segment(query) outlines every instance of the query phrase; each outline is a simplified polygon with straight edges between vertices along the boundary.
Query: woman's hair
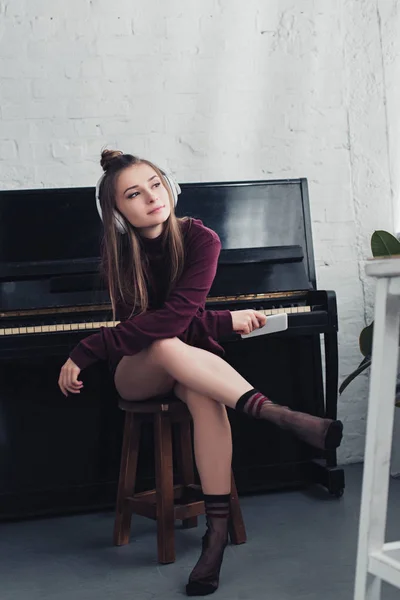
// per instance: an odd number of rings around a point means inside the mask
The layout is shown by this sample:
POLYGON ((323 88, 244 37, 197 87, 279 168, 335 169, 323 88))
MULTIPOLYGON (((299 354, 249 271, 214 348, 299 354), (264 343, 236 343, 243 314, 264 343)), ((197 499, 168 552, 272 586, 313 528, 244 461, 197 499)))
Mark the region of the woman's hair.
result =
POLYGON ((160 178, 168 192, 171 210, 162 232, 162 249, 169 254, 170 260, 169 287, 167 295, 182 273, 184 261, 184 249, 183 236, 180 222, 187 218, 177 218, 175 214, 173 196, 168 184, 159 169, 149 161, 119 151, 103 150, 100 163, 105 173, 99 189, 99 195, 104 227, 104 235, 102 245, 102 256, 101 267, 107 283, 111 301, 114 321, 118 303, 122 303, 132 307, 131 314, 145 312, 148 308, 148 295, 149 275, 148 260, 141 241, 141 237, 136 230, 118 210, 115 199, 117 178, 123 169, 136 165, 144 163, 152 167, 160 178), (114 211, 118 212, 126 227, 128 234, 122 234, 117 231, 115 224, 114 211))

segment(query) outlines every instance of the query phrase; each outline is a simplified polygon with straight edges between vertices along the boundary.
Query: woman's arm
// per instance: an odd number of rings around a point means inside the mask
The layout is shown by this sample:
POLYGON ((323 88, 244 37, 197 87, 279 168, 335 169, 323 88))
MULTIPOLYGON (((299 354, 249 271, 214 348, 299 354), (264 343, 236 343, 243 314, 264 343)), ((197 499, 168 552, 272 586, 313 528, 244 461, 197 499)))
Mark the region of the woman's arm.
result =
MULTIPOLYGON (((71 359, 81 370, 98 360, 105 360, 109 358, 116 361, 124 356, 136 354, 150 345, 157 339, 176 337, 184 333, 197 313, 199 307, 203 306, 215 276, 221 245, 220 239, 215 232, 203 226, 195 231, 193 237, 188 244, 186 262, 183 274, 162 308, 148 311, 125 321, 112 328, 101 328, 99 332, 84 339, 78 344, 70 354, 71 359)), ((229 313, 217 317, 210 314, 205 317, 207 323, 212 324, 219 335, 232 332, 232 320, 229 313)), ((215 311, 205 311, 211 314, 215 311)), ((226 313, 230 311, 220 311, 226 313)))
POLYGON ((219 310, 204 310, 194 316, 189 326, 191 336, 199 337, 210 336, 214 339, 217 340, 230 336, 233 332, 233 324, 231 311, 224 309, 219 310))

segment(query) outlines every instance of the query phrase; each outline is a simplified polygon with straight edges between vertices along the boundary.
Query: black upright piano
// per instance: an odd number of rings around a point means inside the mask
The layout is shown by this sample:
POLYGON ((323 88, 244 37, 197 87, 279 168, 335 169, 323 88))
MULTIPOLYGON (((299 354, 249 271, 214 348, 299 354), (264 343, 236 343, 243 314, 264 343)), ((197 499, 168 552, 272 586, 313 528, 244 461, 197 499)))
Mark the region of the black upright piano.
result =
MULTIPOLYGON (((84 392, 65 398, 57 386, 59 371, 76 342, 104 326, 113 326, 109 298, 99 273, 99 251, 103 227, 96 210, 93 188, 68 188, 0 191, 0 520, 112 508, 115 502, 122 437, 123 414, 117 407, 116 393, 106 363, 99 362, 83 371, 84 392)), ((182 184, 176 214, 197 217, 219 234, 222 246, 217 273, 207 301, 207 308, 236 310, 248 308, 288 313, 288 330, 247 340, 236 336, 222 341, 226 352, 225 359, 255 386, 277 402, 316 415, 336 418, 338 377, 337 316, 335 292, 317 290, 307 183, 305 179, 182 184)), ((336 452, 315 450, 269 423, 252 419, 229 410, 234 446, 233 467, 239 494, 262 492, 319 484, 334 496, 341 496, 344 489, 344 471, 337 466, 336 452)), ((138 468, 138 490, 154 486, 152 433, 150 429, 143 437, 138 468)))

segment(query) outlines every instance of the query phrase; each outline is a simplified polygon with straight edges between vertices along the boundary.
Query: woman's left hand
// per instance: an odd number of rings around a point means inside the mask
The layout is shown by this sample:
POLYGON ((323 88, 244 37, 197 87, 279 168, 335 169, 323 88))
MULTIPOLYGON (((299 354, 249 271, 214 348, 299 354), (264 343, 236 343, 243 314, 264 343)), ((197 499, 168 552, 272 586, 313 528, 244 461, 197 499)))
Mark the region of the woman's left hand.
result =
POLYGON ((77 379, 81 369, 69 358, 63 366, 60 373, 58 384, 63 394, 67 397, 69 392, 76 394, 79 393, 83 386, 83 382, 77 379))

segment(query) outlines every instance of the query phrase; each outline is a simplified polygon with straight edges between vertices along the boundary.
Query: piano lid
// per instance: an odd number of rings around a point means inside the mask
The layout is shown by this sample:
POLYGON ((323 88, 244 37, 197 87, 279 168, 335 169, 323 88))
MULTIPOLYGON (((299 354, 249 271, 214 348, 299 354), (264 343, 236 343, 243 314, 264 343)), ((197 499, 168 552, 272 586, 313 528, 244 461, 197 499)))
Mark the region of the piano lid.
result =
POLYGON ((216 231, 220 237, 223 249, 265 248, 279 246, 301 246, 304 254, 304 265, 308 280, 312 288, 316 289, 316 281, 307 180, 303 178, 299 179, 236 182, 192 183, 182 184, 176 212, 178 216, 191 216, 201 219, 205 225, 216 231))
MULTIPOLYGON (((25 190, 8 190, 0 192, 0 280, 10 280, 59 274, 93 272, 97 270, 103 228, 95 206, 93 187, 25 190)), ((201 219, 205 225, 215 230, 220 236, 223 250, 301 245, 304 255, 304 266, 310 286, 316 288, 315 273, 307 184, 305 179, 263 181, 187 183, 180 184, 182 190, 177 207, 177 216, 187 215, 201 219)))

